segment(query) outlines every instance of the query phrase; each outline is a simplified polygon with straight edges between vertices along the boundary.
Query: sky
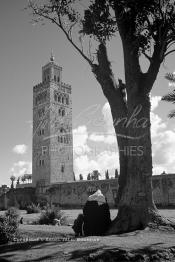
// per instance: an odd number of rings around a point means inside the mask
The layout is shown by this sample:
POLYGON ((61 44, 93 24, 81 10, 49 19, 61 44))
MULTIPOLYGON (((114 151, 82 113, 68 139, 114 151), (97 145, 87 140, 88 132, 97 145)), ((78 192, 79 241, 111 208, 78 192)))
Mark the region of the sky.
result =
MULTIPOLYGON (((63 82, 71 84, 72 88, 73 118, 74 164, 74 171, 77 177, 81 172, 86 179, 87 174, 97 168, 101 173, 103 178, 105 170, 108 169, 110 176, 114 176, 114 169, 119 167, 118 158, 118 154, 109 105, 104 96, 99 85, 93 75, 90 68, 86 62, 75 50, 56 26, 47 22, 43 25, 39 24, 34 25, 29 11, 24 10, 27 4, 27 0, 1 0, 0 19, 0 92, 0 119, 1 123, 0 140, 0 184, 10 184, 10 176, 14 174, 17 177, 26 173, 30 173, 32 165, 31 161, 32 157, 32 91, 34 85, 41 82, 41 68, 49 61, 51 50, 53 50, 55 60, 63 69, 63 82)), ((162 95, 173 89, 164 78, 166 72, 175 72, 175 54, 172 54, 162 65, 158 76, 151 94, 152 100, 152 110, 151 114, 152 124, 152 134, 153 156, 154 174, 159 174, 165 171, 171 173, 175 172, 175 156, 174 152, 175 144, 175 120, 168 119, 167 115, 170 110, 173 109, 173 105, 160 101, 162 95)), ((115 76, 123 79, 123 59, 121 42, 118 36, 108 44, 109 56, 115 76)))

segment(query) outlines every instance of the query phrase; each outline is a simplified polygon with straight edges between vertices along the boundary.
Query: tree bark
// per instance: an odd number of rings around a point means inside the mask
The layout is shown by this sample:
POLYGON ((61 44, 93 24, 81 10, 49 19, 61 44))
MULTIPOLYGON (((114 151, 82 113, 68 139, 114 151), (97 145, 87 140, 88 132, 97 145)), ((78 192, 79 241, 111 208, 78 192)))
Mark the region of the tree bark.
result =
POLYGON ((119 181, 119 188, 117 196, 117 204, 119 201, 121 196, 126 182, 127 170, 127 161, 128 159, 124 152, 125 152, 125 148, 127 144, 127 128, 124 128, 123 121, 127 119, 127 108, 125 100, 124 100, 122 92, 114 77, 113 73, 111 69, 111 65, 108 59, 107 55, 106 46, 100 43, 99 48, 97 53, 98 63, 92 70, 96 77, 101 87, 103 92, 109 103, 111 110, 112 117, 118 145, 119 151, 120 172, 119 181))
MULTIPOLYGON (((150 119, 150 100, 148 95, 143 95, 143 93, 135 93, 133 98, 128 101, 128 117, 124 125, 127 132, 128 140, 121 140, 124 148, 123 155, 120 160, 120 165, 128 165, 124 167, 126 173, 120 175, 122 183, 119 183, 119 195, 120 193, 118 208, 118 214, 107 233, 108 234, 113 234, 132 231, 134 230, 143 229, 151 223, 164 224, 168 222, 160 216, 153 200, 152 191, 152 152, 151 148, 150 119)), ((121 141, 117 141, 119 145, 121 141)))

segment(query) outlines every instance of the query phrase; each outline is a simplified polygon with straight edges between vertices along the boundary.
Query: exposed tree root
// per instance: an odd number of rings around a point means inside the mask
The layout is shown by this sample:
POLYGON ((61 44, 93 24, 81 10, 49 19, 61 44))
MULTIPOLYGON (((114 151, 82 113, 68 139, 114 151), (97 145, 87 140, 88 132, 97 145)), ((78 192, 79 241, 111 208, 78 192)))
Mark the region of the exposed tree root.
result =
POLYGON ((141 208, 134 209, 127 206, 120 209, 118 214, 116 218, 112 221, 112 223, 110 227, 106 233, 106 235, 118 234, 130 232, 137 230, 144 230, 145 228, 156 229, 160 229, 175 230, 175 223, 164 217, 159 214, 158 210, 152 208, 145 210, 141 208))

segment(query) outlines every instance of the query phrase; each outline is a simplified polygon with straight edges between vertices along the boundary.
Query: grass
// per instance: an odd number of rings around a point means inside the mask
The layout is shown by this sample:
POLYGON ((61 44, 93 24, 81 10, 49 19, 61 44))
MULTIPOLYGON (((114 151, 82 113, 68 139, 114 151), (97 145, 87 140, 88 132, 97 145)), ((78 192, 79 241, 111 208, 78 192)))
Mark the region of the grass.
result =
MULTIPOLYGON (((19 226, 21 236, 25 238, 27 237, 36 239, 41 238, 54 238, 56 242, 45 242, 37 241, 7 245, 0 250, 0 261, 13 261, 17 262, 28 261, 43 261, 64 262, 69 260, 74 261, 85 261, 83 257, 90 254, 94 254, 94 252, 106 252, 111 249, 112 254, 118 249, 130 251, 143 249, 144 251, 150 249, 157 249, 162 250, 165 248, 170 248, 175 245, 174 238, 175 240, 175 232, 168 232, 136 231, 116 236, 99 237, 97 242, 92 239, 97 237, 90 237, 90 240, 76 241, 60 242, 58 238, 67 237, 74 237, 74 232, 70 226, 58 226, 36 225, 30 225, 30 223, 38 218, 40 214, 26 214, 26 211, 20 211, 20 216, 23 216, 24 220, 24 224, 19 226)), ((77 216, 83 210, 63 210, 68 217, 69 223, 72 223, 77 216)), ((175 220, 175 209, 164 209, 159 211, 162 215, 175 220)), ((111 210, 111 217, 112 219, 117 215, 117 210, 111 210)))
MULTIPOLYGON (((40 214, 41 213, 27 214, 25 210, 20 210, 20 217, 23 217, 23 220, 24 224, 31 224, 39 218, 40 214)), ((68 222, 71 224, 73 224, 73 222, 77 217, 79 213, 82 213, 82 209, 70 209, 72 210, 64 209, 66 210, 62 210, 68 218, 68 222)), ((159 209, 160 214, 175 221, 175 209, 159 209)), ((111 209, 110 211, 111 215, 111 219, 114 219, 116 217, 118 210, 116 209, 111 209)), ((2 213, 3 215, 5 211, 0 211, 0 216, 2 213)))

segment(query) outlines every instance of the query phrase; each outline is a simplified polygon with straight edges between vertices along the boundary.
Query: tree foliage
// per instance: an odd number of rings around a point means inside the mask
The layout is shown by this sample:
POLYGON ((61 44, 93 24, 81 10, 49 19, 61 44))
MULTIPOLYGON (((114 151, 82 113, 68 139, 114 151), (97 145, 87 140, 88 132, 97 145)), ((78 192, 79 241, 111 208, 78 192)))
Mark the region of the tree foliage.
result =
POLYGON ((106 170, 105 175, 105 179, 109 179, 109 174, 108 170, 106 170))
MULTIPOLYGON (((175 88, 174 90, 167 94, 162 97, 162 101, 170 102, 174 104, 175 104, 175 88)), ((169 74, 166 74, 165 78, 172 84, 171 86, 173 86, 173 83, 175 86, 175 75, 171 73, 167 73, 169 74)), ((169 118, 175 118, 175 110, 173 110, 168 114, 169 118)))
POLYGON ((101 175, 98 170, 93 170, 93 172, 91 174, 91 179, 94 180, 99 180, 99 178, 101 175))
MULTIPOLYGON (((97 42, 106 46, 106 42, 118 32, 121 37, 123 45, 128 48, 131 56, 135 57, 133 60, 137 74, 138 81, 143 78, 148 82, 149 86, 152 86, 155 80, 161 63, 165 58, 166 56, 175 51, 173 48, 175 41, 175 0, 149 0, 145 1, 135 0, 100 0, 86 1, 86 7, 83 0, 47 0, 43 1, 37 0, 29 0, 29 6, 33 13, 34 18, 34 22, 49 20, 60 28, 69 41, 90 65, 95 73, 100 63, 99 58, 99 51, 95 52, 96 45, 91 43, 93 37, 97 42), (146 73, 142 75, 139 60, 139 56, 144 55, 149 61, 150 65, 146 73)), ((151 88, 147 88, 148 93, 151 88)))

